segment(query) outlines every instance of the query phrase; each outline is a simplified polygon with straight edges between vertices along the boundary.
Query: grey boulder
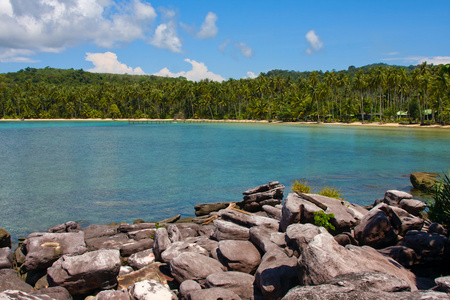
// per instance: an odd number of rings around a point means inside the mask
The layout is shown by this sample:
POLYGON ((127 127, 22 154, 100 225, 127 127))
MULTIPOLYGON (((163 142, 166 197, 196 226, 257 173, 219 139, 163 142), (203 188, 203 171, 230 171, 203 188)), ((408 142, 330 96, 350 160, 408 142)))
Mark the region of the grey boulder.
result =
POLYGON ((201 254, 190 252, 185 252, 170 261, 170 269, 173 276, 179 283, 189 279, 195 280, 199 282, 204 282, 207 276, 211 274, 225 271, 225 267, 221 263, 214 259, 201 254))
POLYGON ((139 300, 149 300, 153 299, 176 300, 178 299, 171 290, 161 283, 154 280, 144 280, 139 282, 138 282, 128 288, 129 293, 132 299, 139 300))
POLYGON ((257 248, 249 241, 223 240, 218 243, 217 256, 219 260, 223 265, 227 267, 229 271, 237 271, 250 274, 254 274, 259 265, 261 260, 261 256, 257 248))
POLYGON ((251 299, 254 294, 254 276, 246 273, 230 271, 231 272, 223 272, 210 274, 206 279, 205 284, 206 288, 215 288, 220 287, 231 291, 235 293, 243 299, 251 299))
POLYGON ((12 268, 13 262, 13 253, 9 247, 2 247, 4 248, 0 248, 0 269, 12 268))

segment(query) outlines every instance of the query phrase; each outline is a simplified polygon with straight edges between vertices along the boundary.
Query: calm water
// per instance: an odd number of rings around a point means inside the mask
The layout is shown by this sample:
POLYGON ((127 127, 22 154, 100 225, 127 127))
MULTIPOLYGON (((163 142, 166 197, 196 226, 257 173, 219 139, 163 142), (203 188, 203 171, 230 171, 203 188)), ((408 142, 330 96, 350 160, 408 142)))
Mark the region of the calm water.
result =
POLYGON ((295 179, 307 179, 311 186, 329 185, 340 189, 345 199, 360 204, 368 204, 383 196, 387 189, 411 190, 408 173, 416 171, 448 172, 450 165, 450 130, 423 128, 390 128, 316 125, 205 123, 176 123, 145 125, 130 125, 126 122, 0 122, 0 227, 7 229, 15 239, 69 220, 79 221, 84 225, 125 221, 130 222, 138 218, 148 221, 157 221, 181 213, 183 217, 194 215, 194 205, 201 203, 241 200, 243 190, 277 179, 287 186, 286 194, 295 179))

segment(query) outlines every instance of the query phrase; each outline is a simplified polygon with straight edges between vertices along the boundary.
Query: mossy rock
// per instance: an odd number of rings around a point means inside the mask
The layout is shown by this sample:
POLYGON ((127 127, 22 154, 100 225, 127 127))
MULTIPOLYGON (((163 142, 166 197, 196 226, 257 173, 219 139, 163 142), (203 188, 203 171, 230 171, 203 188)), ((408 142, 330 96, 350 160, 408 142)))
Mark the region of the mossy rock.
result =
POLYGON ((0 229, 0 248, 7 247, 11 248, 11 235, 5 229, 1 228, 0 229))
POLYGON ((410 180, 413 186, 417 189, 426 192, 434 192, 435 190, 435 185, 437 181, 438 183, 438 178, 436 178, 440 175, 436 173, 422 172, 415 172, 410 174, 410 180))

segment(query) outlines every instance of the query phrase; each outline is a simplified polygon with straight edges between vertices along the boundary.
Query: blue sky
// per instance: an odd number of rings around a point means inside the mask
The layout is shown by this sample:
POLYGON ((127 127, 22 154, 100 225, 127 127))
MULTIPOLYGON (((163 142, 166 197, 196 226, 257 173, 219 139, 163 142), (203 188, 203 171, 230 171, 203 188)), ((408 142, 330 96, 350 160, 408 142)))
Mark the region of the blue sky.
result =
POLYGON ((50 67, 67 69, 72 68, 95 72, 139 74, 155 74, 163 76, 183 76, 196 81, 206 78, 217 81, 250 77, 275 69, 302 71, 347 69, 349 65, 360 66, 379 62, 398 65, 415 65, 425 61, 436 64, 450 63, 450 0, 413 1, 394 0, 360 1, 298 1, 194 0, 165 1, 129 0, 0 0, 0 73, 14 72, 27 67, 38 68, 50 67))

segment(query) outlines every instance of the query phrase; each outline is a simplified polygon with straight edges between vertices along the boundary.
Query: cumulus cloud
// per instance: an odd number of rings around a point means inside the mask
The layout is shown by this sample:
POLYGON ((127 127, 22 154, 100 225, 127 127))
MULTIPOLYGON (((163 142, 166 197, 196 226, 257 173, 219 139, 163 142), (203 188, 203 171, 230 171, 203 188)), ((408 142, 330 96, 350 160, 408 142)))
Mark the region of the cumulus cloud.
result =
POLYGON ((134 68, 130 67, 123 63, 119 62, 116 54, 111 52, 106 52, 104 53, 86 53, 86 60, 92 62, 95 67, 88 70, 89 72, 100 73, 128 74, 133 75, 145 75, 144 71, 139 67, 134 68))
POLYGON ((169 69, 165 68, 162 69, 158 72, 152 75, 167 77, 174 77, 174 78, 182 76, 191 81, 199 81, 204 79, 208 79, 214 81, 218 81, 220 82, 226 80, 221 76, 209 71, 203 62, 198 62, 194 60, 186 59, 183 61, 190 63, 192 66, 192 70, 188 71, 183 71, 176 73, 172 73, 169 69))
POLYGON ((386 61, 402 61, 407 62, 413 64, 420 64, 424 62, 426 62, 429 64, 439 65, 440 64, 450 64, 450 56, 436 56, 432 57, 416 56, 409 56, 411 57, 407 57, 397 58, 399 57, 393 58, 385 58, 381 60, 386 61))
POLYGON ((243 42, 237 42, 235 43, 234 44, 235 48, 239 50, 241 54, 247 58, 249 58, 253 57, 253 49, 245 43, 243 42))
POLYGON ((0 46, 5 54, 8 50, 23 51, 21 55, 10 55, 8 59, 3 53, 2 60, 17 61, 22 61, 37 52, 62 52, 68 47, 74 46, 83 43, 91 43, 103 47, 110 47, 140 39, 147 39, 151 32, 150 25, 155 21, 157 14, 149 3, 139 0, 125 0, 120 2, 101 0, 25 0, 18 1, 6 0, 0 0, 0 46))
POLYGON ((182 45, 181 41, 177 35, 176 28, 176 24, 173 20, 166 23, 161 24, 156 28, 154 36, 151 42, 151 44, 159 48, 167 49, 172 52, 181 53, 181 49, 182 45))
POLYGON ((213 38, 217 35, 218 31, 216 24, 217 19, 218 19, 217 15, 209 11, 205 19, 200 28, 200 30, 197 34, 197 37, 201 39, 208 39, 213 38))
POLYGON ((258 74, 257 76, 255 73, 249 71, 248 73, 247 71, 247 74, 248 78, 252 79, 257 78, 258 74))
POLYGON ((231 42, 231 39, 229 38, 227 39, 222 43, 218 46, 218 50, 221 52, 224 52, 225 50, 231 42))
POLYGON ((323 43, 320 39, 319 36, 317 36, 314 30, 310 30, 305 36, 309 44, 309 48, 306 49, 307 54, 312 54, 318 51, 323 47, 323 43))

